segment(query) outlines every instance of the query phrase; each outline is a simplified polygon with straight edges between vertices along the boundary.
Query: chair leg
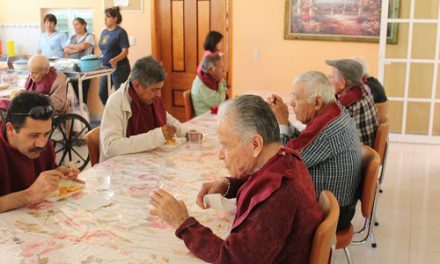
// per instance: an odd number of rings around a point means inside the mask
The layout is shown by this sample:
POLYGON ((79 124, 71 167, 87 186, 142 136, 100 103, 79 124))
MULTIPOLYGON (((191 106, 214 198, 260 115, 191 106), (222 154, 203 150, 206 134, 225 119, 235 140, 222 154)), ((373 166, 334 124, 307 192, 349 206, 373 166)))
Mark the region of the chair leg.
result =
POLYGON ((373 206, 372 211, 370 217, 365 221, 368 221, 368 226, 367 233, 364 238, 363 238, 360 240, 353 240, 351 243, 351 244, 356 245, 362 244, 367 242, 371 238, 374 245, 373 247, 376 247, 376 242, 374 238, 373 231, 373 227, 374 227, 373 223, 375 218, 375 214, 377 203, 378 194, 378 190, 376 187, 375 198, 373 204, 373 206))
POLYGON ((372 247, 375 248, 377 247, 376 239, 375 238, 373 228, 370 233, 370 236, 369 236, 372 242, 372 247))
POLYGON ((376 214, 374 214, 374 224, 375 226, 379 226, 379 222, 378 222, 376 214))
POLYGON ((349 251, 348 247, 345 247, 344 250, 346 257, 348 263, 351 264, 352 264, 351 256, 349 251))

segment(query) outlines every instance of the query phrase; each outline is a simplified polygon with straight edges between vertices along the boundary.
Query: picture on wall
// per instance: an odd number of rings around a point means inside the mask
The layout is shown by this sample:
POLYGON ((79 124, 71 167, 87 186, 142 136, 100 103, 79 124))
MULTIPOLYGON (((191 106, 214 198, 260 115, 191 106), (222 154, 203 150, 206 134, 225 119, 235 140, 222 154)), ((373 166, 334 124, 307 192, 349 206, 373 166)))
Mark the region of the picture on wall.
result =
MULTIPOLYGON (((320 40, 373 42, 379 42, 381 13, 382 0, 286 0, 285 15, 285 39, 297 39, 320 40)), ((388 29, 388 43, 393 44, 397 44, 397 23, 391 23, 388 29)), ((389 18, 398 18, 399 12, 399 0, 389 0, 389 18)))

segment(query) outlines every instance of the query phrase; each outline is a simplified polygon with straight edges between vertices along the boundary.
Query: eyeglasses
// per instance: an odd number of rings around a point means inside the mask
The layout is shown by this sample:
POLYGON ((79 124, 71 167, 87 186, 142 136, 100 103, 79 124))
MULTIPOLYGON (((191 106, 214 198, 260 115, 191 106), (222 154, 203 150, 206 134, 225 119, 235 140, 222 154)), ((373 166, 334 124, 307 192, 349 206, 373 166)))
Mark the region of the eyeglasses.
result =
POLYGON ((53 112, 53 108, 50 106, 38 106, 31 108, 29 112, 27 113, 9 113, 12 115, 24 115, 29 116, 34 119, 47 119, 52 116, 53 112))

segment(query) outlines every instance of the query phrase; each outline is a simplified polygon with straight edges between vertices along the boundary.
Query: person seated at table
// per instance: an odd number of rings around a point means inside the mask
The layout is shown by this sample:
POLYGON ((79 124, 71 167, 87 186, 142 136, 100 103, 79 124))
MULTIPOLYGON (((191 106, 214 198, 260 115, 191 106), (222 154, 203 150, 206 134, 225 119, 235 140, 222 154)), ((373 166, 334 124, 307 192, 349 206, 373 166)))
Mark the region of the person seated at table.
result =
POLYGON ((23 92, 18 95, 12 100, 7 113, 6 119, 0 122, 1 129, 0 142, 0 212, 6 211, 21 207, 28 204, 38 202, 42 200, 50 193, 54 191, 58 188, 58 183, 61 178, 76 179, 79 172, 76 168, 70 168, 63 166, 56 168, 55 163, 55 154, 52 146, 49 141, 49 136, 52 129, 52 118, 53 112, 49 98, 42 94, 31 92, 23 92))
POLYGON ((189 250, 196 256, 207 262, 216 263, 308 263, 314 232, 322 219, 311 177, 298 152, 288 148, 281 148, 279 130, 275 116, 262 98, 252 95, 242 95, 220 106, 218 133, 220 145, 219 157, 224 163, 231 177, 203 184, 195 202, 202 208, 207 208, 203 203, 203 197, 208 194, 219 193, 228 198, 237 197, 237 209, 231 232, 224 240, 216 235, 208 228, 199 223, 194 217, 190 217, 184 203, 175 199, 171 194, 162 189, 155 191, 150 200, 153 207, 150 213, 158 216, 174 229, 176 236, 182 239, 189 250))
POLYGON ((64 53, 63 48, 67 40, 67 36, 62 32, 56 30, 57 20, 56 16, 52 14, 46 14, 43 21, 46 32, 41 33, 38 44, 38 52, 47 57, 55 57, 60 58, 64 57, 64 53))
POLYGON ((224 67, 223 62, 220 56, 216 54, 210 54, 203 58, 201 70, 197 74, 193 82, 191 90, 191 95, 193 106, 196 116, 200 115, 208 111, 210 111, 211 107, 217 107, 226 99, 227 91, 227 87, 224 78, 224 67))
POLYGON ((299 75, 293 82, 292 98, 290 104, 298 120, 307 126, 301 133, 289 123, 287 106, 279 96, 273 95, 269 98, 268 102, 276 117, 280 127, 282 143, 291 148, 299 151, 312 177, 317 196, 324 190, 330 190, 335 194, 340 206, 340 215, 337 229, 343 229, 350 224, 355 212, 356 203, 359 196, 359 188, 361 181, 360 169, 362 152, 358 134, 354 121, 346 110, 336 102, 332 85, 327 77, 321 72, 311 71, 299 75))
MULTIPOLYGON (((25 89, 20 89, 15 92, 13 96, 25 91, 31 91, 41 93, 49 96, 53 107, 56 113, 61 113, 66 110, 67 98, 66 76, 62 72, 58 71, 51 67, 47 58, 42 55, 35 55, 28 61, 28 67, 29 75, 25 85, 25 89)), ((10 99, 0 99, 0 109, 7 110, 10 104, 10 99)))
MULTIPOLYGON (((67 58, 80 59, 86 55, 93 54, 93 49, 95 45, 95 39, 92 33, 87 32, 87 23, 84 19, 80 17, 76 17, 73 21, 73 25, 75 32, 70 38, 67 42, 64 48, 64 52, 67 58)), ((83 81, 83 102, 87 104, 87 97, 90 84, 90 79, 83 81)), ((78 91, 78 80, 73 80, 69 83, 71 83, 77 97, 79 98, 78 91)))
POLYGON ((147 151, 163 145, 166 141, 172 141, 175 136, 181 137, 186 135, 187 129, 176 119, 166 111, 160 98, 165 79, 165 71, 159 62, 151 56, 147 56, 137 60, 134 66, 130 77, 115 93, 111 95, 105 107, 100 130, 100 162, 114 156, 147 151))
POLYGON ((61 113, 65 111, 67 104, 67 91, 66 78, 65 74, 61 72, 50 66, 48 59, 42 55, 35 55, 28 61, 28 67, 29 75, 25 85, 25 91, 32 91, 48 95, 51 101, 53 107, 56 113, 61 113))
POLYGON ((368 88, 372 95, 376 107, 379 124, 385 122, 388 113, 389 103, 383 85, 373 76, 369 75, 368 70, 366 63, 364 59, 360 57, 352 57, 352 59, 360 63, 362 67, 363 74, 361 80, 364 85, 368 88))
POLYGON ((330 76, 330 81, 332 82, 338 102, 344 106, 349 112, 351 116, 355 121, 361 142, 366 145, 372 147, 374 143, 375 135, 378 124, 376 109, 372 96, 364 88, 361 81, 362 75, 362 65, 355 61, 350 59, 341 59, 339 60, 327 60, 326 64, 332 67, 332 72, 330 76))

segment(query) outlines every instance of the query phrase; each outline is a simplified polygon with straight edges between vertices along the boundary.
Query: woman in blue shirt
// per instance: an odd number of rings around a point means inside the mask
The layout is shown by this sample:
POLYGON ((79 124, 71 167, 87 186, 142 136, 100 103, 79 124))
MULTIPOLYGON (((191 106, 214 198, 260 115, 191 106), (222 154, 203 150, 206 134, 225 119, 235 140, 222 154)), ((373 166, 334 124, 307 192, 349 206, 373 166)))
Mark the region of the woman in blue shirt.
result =
POLYGON ((57 18, 52 14, 47 14, 44 18, 44 24, 46 31, 41 34, 39 40, 39 53, 47 57, 57 57, 61 58, 64 57, 64 46, 67 40, 67 38, 65 34, 56 30, 57 18))
MULTIPOLYGON (((102 62, 104 66, 115 68, 115 70, 111 76, 111 80, 116 90, 119 88, 122 83, 126 81, 130 73, 130 68, 129 61, 127 57, 129 48, 129 42, 127 32, 121 27, 119 25, 122 21, 122 17, 120 13, 119 6, 105 9, 105 22, 106 28, 102 31, 99 42, 99 47, 102 53, 102 62)), ((108 98, 107 77, 100 77, 100 87, 99 96, 104 106, 108 98)))

